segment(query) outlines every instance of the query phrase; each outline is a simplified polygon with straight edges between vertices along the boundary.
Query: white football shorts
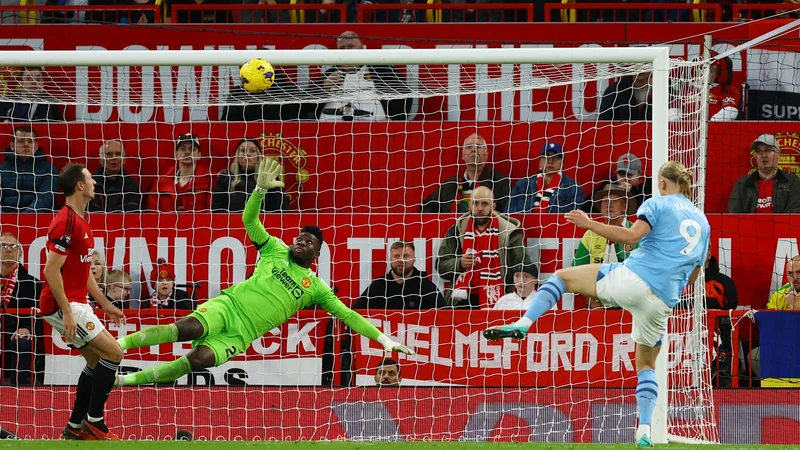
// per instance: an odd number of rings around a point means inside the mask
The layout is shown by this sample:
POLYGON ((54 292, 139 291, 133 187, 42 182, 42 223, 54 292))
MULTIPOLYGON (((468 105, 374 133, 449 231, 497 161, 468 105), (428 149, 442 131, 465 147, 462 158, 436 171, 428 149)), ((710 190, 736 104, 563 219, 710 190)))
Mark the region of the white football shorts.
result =
POLYGON ((667 329, 667 322, 671 312, 671 308, 655 295, 648 285, 637 275, 620 263, 602 265, 596 286, 597 298, 605 304, 622 308, 630 313, 633 318, 632 331, 631 336, 634 342, 651 347, 661 345, 661 340, 667 329))
MULTIPOLYGON (((79 349, 85 346, 102 332, 105 328, 103 324, 88 304, 78 303, 69 303, 76 321, 76 336, 70 346, 79 349)), ((59 310, 55 313, 44 317, 45 321, 48 323, 63 336, 64 331, 63 320, 63 312, 59 310)))

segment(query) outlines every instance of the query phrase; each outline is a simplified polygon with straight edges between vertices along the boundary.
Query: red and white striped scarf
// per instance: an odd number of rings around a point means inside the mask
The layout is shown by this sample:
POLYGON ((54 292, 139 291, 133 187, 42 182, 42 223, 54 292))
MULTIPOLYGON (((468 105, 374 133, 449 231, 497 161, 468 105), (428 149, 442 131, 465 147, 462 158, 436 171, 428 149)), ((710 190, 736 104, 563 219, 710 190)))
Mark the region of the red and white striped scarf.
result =
POLYGON ((482 309, 492 308, 497 301, 503 294, 503 283, 499 260, 499 221, 497 216, 493 214, 492 218, 487 228, 483 232, 478 232, 474 224, 474 219, 469 219, 463 239, 463 254, 474 254, 476 263, 471 268, 459 276, 454 285, 454 290, 460 290, 462 294, 466 291, 466 298, 476 290, 480 297, 480 304, 482 309))
POLYGON ((2 277, 2 288, 0 291, 0 299, 3 307, 7 307, 10 303, 12 296, 14 290, 18 280, 18 275, 19 265, 16 265, 14 269, 11 272, 8 277, 2 277))
POLYGON ((561 181, 561 172, 556 172, 547 187, 544 186, 545 180, 545 173, 540 173, 536 181, 537 184, 536 189, 536 194, 534 205, 534 211, 540 208, 541 212, 546 212, 552 197, 559 186, 561 181))

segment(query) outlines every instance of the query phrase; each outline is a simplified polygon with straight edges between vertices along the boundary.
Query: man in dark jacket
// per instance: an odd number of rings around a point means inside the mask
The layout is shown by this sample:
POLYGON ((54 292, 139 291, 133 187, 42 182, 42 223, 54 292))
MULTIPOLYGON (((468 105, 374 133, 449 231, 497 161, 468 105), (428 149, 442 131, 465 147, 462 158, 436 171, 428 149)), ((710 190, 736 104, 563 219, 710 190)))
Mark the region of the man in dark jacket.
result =
POLYGON ((3 382, 17 385, 30 385, 37 377, 39 382, 43 382, 43 353, 34 350, 42 348, 43 323, 35 318, 35 312, 9 311, 19 308, 36 308, 42 284, 27 271, 19 262, 22 255, 22 248, 14 234, 9 232, 5 232, 0 235, 0 303, 2 307, 3 365, 3 382), (32 362, 34 353, 36 353, 36 377, 32 376, 32 362))
POLYGON ((89 205, 89 211, 112 212, 135 212, 141 210, 141 191, 139 183, 124 170, 124 147, 120 141, 112 140, 104 143, 100 150, 100 157, 103 164, 93 173, 93 178, 96 182, 95 191, 95 197, 89 205))
POLYGON ((511 188, 511 182, 508 176, 498 171, 494 170, 488 162, 489 156, 488 147, 484 138, 477 134, 473 134, 465 139, 461 149, 461 158, 465 168, 459 175, 444 180, 441 185, 422 202, 421 213, 448 213, 452 212, 465 213, 469 211, 469 201, 473 191, 480 186, 486 186, 492 191, 498 211, 505 211, 511 188))
POLYGON ((42 150, 38 147, 36 134, 31 126, 19 126, 14 129, 14 135, 9 147, 5 152, 5 161, 0 167, 0 204, 3 212, 48 212, 53 211, 58 171, 47 159, 42 150))
POLYGON ((762 134, 752 143, 751 150, 755 155, 757 163, 757 170, 749 175, 745 175, 737 181, 733 188, 728 205, 730 213, 800 213, 800 181, 796 175, 782 171, 778 166, 781 150, 774 136, 770 134, 762 134))
POLYGON ((397 241, 390 247, 390 262, 391 270, 384 276, 373 281, 354 304, 353 309, 392 310, 421 310, 437 308, 444 306, 444 301, 442 296, 435 285, 427 278, 427 274, 415 268, 415 248, 412 242, 397 241))
POLYGON ((0 121, 7 122, 41 122, 62 121, 61 111, 53 98, 47 94, 44 87, 42 67, 24 67, 21 72, 18 90, 8 96, 9 102, 0 103, 0 121))
POLYGON ((636 75, 623 77, 604 91, 599 111, 599 119, 623 121, 636 120, 649 120, 652 116, 651 72, 643 72, 636 75))

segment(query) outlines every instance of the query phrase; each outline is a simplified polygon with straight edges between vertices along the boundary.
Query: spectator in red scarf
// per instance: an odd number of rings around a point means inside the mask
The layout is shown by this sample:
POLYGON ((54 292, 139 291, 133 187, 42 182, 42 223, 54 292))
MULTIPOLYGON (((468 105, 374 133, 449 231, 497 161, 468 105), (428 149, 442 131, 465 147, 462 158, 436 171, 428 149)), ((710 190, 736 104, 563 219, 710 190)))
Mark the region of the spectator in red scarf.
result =
POLYGON ((197 136, 190 134, 185 134, 178 137, 175 152, 176 164, 156 182, 154 192, 150 194, 147 204, 147 209, 163 212, 172 212, 205 211, 209 209, 212 177, 208 169, 197 164, 201 154, 200 140, 197 136))
MULTIPOLYGON (((2 314, 3 355, 4 383, 15 385, 32 385, 32 359, 35 336, 43 337, 43 327, 41 321, 34 320, 34 313, 13 311, 2 314)), ((4 310, 20 308, 35 308, 41 291, 41 282, 29 274, 19 262, 22 255, 22 248, 14 234, 10 232, 5 232, 0 235, 0 304, 4 310)))
POLYGON ((465 306, 475 308, 491 309, 505 292, 505 282, 507 269, 528 261, 523 234, 518 220, 495 212, 495 201, 489 187, 481 186, 474 190, 470 200, 470 212, 460 217, 447 232, 440 246, 436 263, 436 268, 442 277, 448 280, 452 289, 445 298, 446 302, 454 306, 465 306))
POLYGON ((163 258, 158 258, 156 267, 151 273, 150 279, 154 284, 154 291, 149 301, 142 304, 141 308, 148 308, 190 310, 194 309, 193 301, 186 291, 176 288, 174 267, 163 258))
POLYGON ((539 173, 520 180, 513 187, 506 212, 511 213, 523 212, 544 213, 556 213, 563 214, 579 208, 585 202, 585 194, 576 181, 562 172, 563 164, 563 150, 560 144, 553 142, 548 142, 541 150, 539 158, 539 173))

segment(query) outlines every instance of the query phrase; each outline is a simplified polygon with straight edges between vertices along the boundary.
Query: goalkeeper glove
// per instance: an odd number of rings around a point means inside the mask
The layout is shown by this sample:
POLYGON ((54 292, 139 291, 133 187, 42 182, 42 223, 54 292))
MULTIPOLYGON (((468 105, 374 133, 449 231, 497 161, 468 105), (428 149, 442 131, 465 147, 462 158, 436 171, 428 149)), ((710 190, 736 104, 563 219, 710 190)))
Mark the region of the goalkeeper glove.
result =
POLYGON ((393 340, 384 334, 380 334, 376 340, 382 345, 387 353, 397 352, 399 353, 403 353, 407 355, 413 355, 416 353, 409 348, 393 340))
POLYGON ((280 188, 284 187, 284 183, 279 178, 282 172, 282 168, 279 162, 272 158, 265 158, 260 161, 257 176, 257 186, 256 190, 263 193, 273 188, 280 187, 280 188))

